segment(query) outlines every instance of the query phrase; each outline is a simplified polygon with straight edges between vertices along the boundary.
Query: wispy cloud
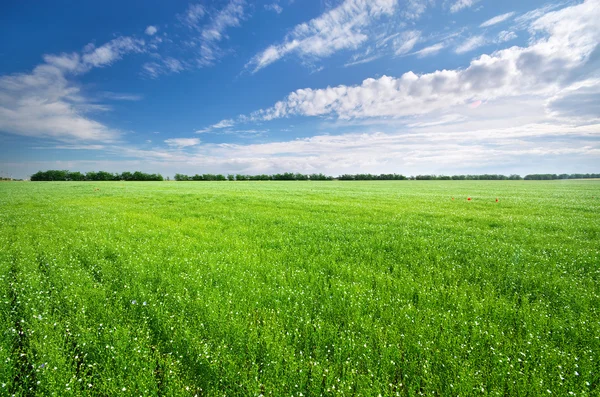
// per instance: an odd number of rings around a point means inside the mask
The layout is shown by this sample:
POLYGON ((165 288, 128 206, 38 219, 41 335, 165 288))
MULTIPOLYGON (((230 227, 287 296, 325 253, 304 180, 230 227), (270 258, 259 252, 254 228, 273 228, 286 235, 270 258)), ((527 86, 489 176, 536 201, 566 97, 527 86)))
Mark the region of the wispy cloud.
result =
POLYGON ((225 7, 212 16, 210 23, 203 28, 201 32, 200 47, 200 56, 197 62, 202 66, 212 65, 223 54, 217 43, 226 37, 225 33, 228 28, 240 26, 240 22, 244 15, 245 0, 231 0, 225 7))
POLYGON ((485 45, 486 44, 486 40, 484 36, 478 35, 480 36, 475 36, 471 37, 457 47, 455 51, 457 54, 461 54, 472 51, 476 49, 485 45))
POLYGON ((406 54, 412 50, 419 40, 421 36, 421 31, 411 30, 413 31, 408 31, 402 32, 399 36, 394 39, 395 55, 401 55, 406 54))
POLYGON ((97 48, 92 45, 88 45, 81 57, 82 64, 89 68, 94 67, 100 67, 109 65, 122 58, 123 55, 134 52, 142 52, 145 42, 142 40, 129 37, 119 37, 97 48))
POLYGON ((498 33, 496 41, 498 43, 503 43, 514 39, 518 37, 516 33, 511 31, 502 31, 498 33))
POLYGON ((426 0, 406 0, 403 5, 403 13, 402 13, 405 18, 415 20, 421 17, 425 12, 428 6, 429 5, 434 3, 426 0))
POLYGON ((210 126, 203 129, 197 130, 196 133, 205 133, 210 132, 217 129, 229 128, 235 125, 236 124, 234 120, 232 119, 224 119, 210 126))
POLYGON ((143 96, 138 94, 119 93, 108 91, 106 91, 101 94, 101 97, 106 99, 118 101, 139 101, 143 99, 143 96))
POLYGON ((178 16, 179 20, 185 25, 190 28, 198 28, 200 22, 205 15, 206 11, 204 7, 200 4, 191 4, 184 13, 178 16))
MULTIPOLYGON (((73 81, 73 77, 87 72, 93 68, 105 67, 119 60, 127 53, 144 51, 144 40, 129 37, 118 37, 98 47, 91 44, 87 45, 82 52, 56 55, 44 55, 45 62, 35 67, 32 72, 0 76, 0 130, 20 135, 49 138, 68 141, 76 140, 115 141, 121 133, 88 116, 91 111, 108 110, 106 106, 94 103, 82 93, 80 87, 73 81)), ((131 96, 104 93, 106 99, 135 100, 139 99, 131 96)))
POLYGON ((173 139, 168 139, 164 141, 167 145, 171 147, 182 148, 199 145, 201 141, 197 138, 171 138, 173 139))
MULTIPOLYGON (((228 38, 227 30, 232 27, 239 27, 245 16, 246 0, 230 0, 220 9, 208 8, 200 4, 191 4, 183 14, 178 15, 179 21, 194 32, 193 37, 185 41, 187 59, 192 57, 194 61, 184 61, 180 60, 180 64, 183 68, 212 66, 227 53, 218 44, 228 38)), ((174 72, 173 68, 164 68, 160 63, 156 64, 148 63, 145 71, 151 76, 174 72)), ((179 67, 174 70, 179 71, 179 67)))
POLYGON ((471 7, 479 1, 480 0, 458 0, 452 4, 450 8, 451 13, 455 13, 465 8, 467 8, 471 7))
POLYGON ((156 78, 161 75, 166 74, 178 73, 186 69, 186 64, 179 60, 172 57, 168 57, 164 58, 156 55, 157 61, 147 62, 142 65, 143 74, 142 74, 152 78, 156 78))
POLYGON ((302 57, 319 58, 325 57, 343 49, 356 48, 367 40, 368 36, 367 28, 383 15, 392 14, 396 5, 395 0, 345 0, 343 3, 309 22, 297 25, 284 39, 282 43, 269 46, 250 60, 246 67, 255 72, 290 54, 295 53, 302 57))
POLYGON ((440 51, 446 47, 446 43, 438 43, 424 48, 414 53, 420 57, 424 57, 437 54, 440 51))
POLYGON ((481 27, 487 27, 495 25, 505 21, 513 17, 515 14, 514 12, 510 12, 508 13, 502 14, 492 18, 484 22, 479 26, 481 27))
POLYGON ((283 12, 283 8, 276 2, 269 4, 265 4, 264 8, 267 10, 272 11, 273 11, 278 14, 280 14, 283 12))
POLYGON ((357 65, 371 62, 380 58, 382 56, 380 55, 373 55, 375 56, 371 56, 355 60, 356 61, 347 62, 345 65, 344 63, 344 67, 348 67, 357 65))

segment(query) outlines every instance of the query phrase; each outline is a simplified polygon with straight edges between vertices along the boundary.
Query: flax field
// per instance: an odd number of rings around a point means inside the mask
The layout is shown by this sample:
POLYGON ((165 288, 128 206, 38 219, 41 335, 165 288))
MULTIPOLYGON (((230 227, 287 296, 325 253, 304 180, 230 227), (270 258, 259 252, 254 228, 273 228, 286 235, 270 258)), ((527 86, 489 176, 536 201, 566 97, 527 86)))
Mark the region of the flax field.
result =
POLYGON ((132 182, 0 182, 0 396, 586 396, 600 396, 600 181, 460 181, 132 182))

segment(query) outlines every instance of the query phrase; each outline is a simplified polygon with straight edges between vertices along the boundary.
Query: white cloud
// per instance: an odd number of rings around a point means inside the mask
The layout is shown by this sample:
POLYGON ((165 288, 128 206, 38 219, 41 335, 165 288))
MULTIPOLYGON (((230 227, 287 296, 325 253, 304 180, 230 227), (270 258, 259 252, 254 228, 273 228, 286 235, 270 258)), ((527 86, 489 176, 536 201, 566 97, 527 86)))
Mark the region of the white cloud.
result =
POLYGON ((474 36, 468 39, 456 48, 455 53, 460 54, 472 51, 475 49, 485 45, 486 43, 486 39, 482 36, 474 36))
POLYGON ((421 36, 421 31, 411 30, 413 31, 407 31, 403 32, 397 37, 393 41, 395 49, 395 55, 402 55, 410 52, 419 40, 421 36))
POLYGON ((88 47, 88 51, 85 51, 81 58, 83 62, 91 67, 99 67, 109 65, 116 61, 121 59, 123 55, 133 52, 143 52, 144 41, 142 40, 129 37, 119 37, 99 47, 93 49, 88 47))
POLYGON ((348 63, 344 64, 344 67, 348 67, 366 63, 371 62, 381 57, 381 55, 375 55, 373 56, 372 56, 356 60, 351 62, 346 62, 348 63))
POLYGON ((213 16, 209 24, 203 27, 201 31, 200 50, 200 55, 198 62, 200 66, 208 66, 213 64, 218 58, 222 56, 222 52, 217 43, 226 37, 225 33, 228 28, 240 26, 240 22, 244 15, 245 0, 231 0, 227 5, 213 16))
POLYGON ((145 33, 150 36, 152 36, 157 33, 158 30, 157 27, 150 25, 145 29, 145 33))
POLYGON ((450 115, 445 115, 436 120, 431 121, 423 121, 407 124, 407 127, 412 128, 422 128, 449 124, 464 121, 467 119, 464 115, 458 114, 448 114, 450 115))
MULTIPOLYGON (((534 122, 496 127, 483 120, 480 126, 473 126, 468 122, 461 122, 423 126, 390 132, 374 131, 336 135, 322 134, 307 138, 265 143, 237 144, 201 144, 182 150, 177 146, 148 150, 134 147, 104 146, 105 152, 129 159, 114 161, 97 159, 78 161, 35 161, 3 163, 2 168, 17 177, 25 177, 41 169, 76 169, 84 171, 102 169, 112 172, 134 169, 150 172, 195 174, 200 167, 204 172, 219 173, 268 174, 288 171, 308 173, 322 172, 332 176, 347 173, 387 173, 393 170, 406 175, 429 174, 516 173, 557 172, 596 172, 600 150, 600 124, 575 126, 568 124, 553 124, 534 122)), ((513 103, 510 110, 520 112, 521 103, 513 103)), ((503 114, 498 114, 502 121, 511 121, 503 114)), ((427 117, 434 123, 436 118, 427 117)))
POLYGON ((450 8, 451 13, 455 13, 465 8, 467 8, 471 7, 479 1, 480 0, 457 0, 450 8))
POLYGON ((170 57, 164 59, 164 63, 168 70, 173 73, 178 73, 183 70, 184 70, 182 63, 178 60, 174 58, 170 57))
POLYGON ((558 2, 553 4, 547 4, 541 7, 528 12, 515 18, 515 22, 517 27, 522 29, 523 28, 527 28, 531 22, 539 18, 549 12, 565 4, 564 3, 558 2))
POLYGON ((225 128, 230 127, 234 125, 234 121, 232 119, 228 119, 226 120, 222 120, 219 122, 211 126, 211 128, 216 129, 225 128))
POLYGON ((438 43, 424 48, 414 53, 420 57, 424 57, 437 54, 439 51, 445 48, 445 43, 438 43))
POLYGON ((574 122, 578 124, 585 124, 600 123, 600 113, 598 104, 600 101, 600 78, 592 78, 574 84, 558 93, 547 101, 546 106, 548 112, 554 117, 560 119, 564 122, 574 122))
MULTIPOLYGON (((90 111, 107 110, 106 106, 100 104, 92 103, 69 78, 86 72, 95 67, 104 67, 122 58, 127 53, 144 51, 144 41, 129 37, 119 37, 99 47, 88 45, 81 54, 77 53, 43 56, 45 62, 34 68, 32 72, 0 76, 0 131, 28 136, 49 138, 68 141, 79 140, 115 141, 121 133, 93 119, 89 115, 90 111)), ((136 100, 137 98, 114 95, 112 99, 136 100)))
POLYGON ((196 138, 171 138, 173 139, 168 139, 164 141, 167 145, 171 147, 182 148, 199 145, 200 143, 200 139, 196 138))
MULTIPOLYGON (((246 5, 246 0, 230 0, 224 7, 219 10, 208 9, 199 4, 193 4, 189 6, 185 13, 177 16, 181 23, 194 31, 197 35, 184 42, 188 53, 193 55, 193 61, 179 61, 181 66, 185 69, 192 67, 205 67, 213 65, 227 53, 219 45, 220 42, 228 38, 226 32, 229 28, 240 26, 241 22, 244 18, 244 9, 246 5)), ((149 63, 145 73, 155 78, 158 74, 173 72, 173 68, 163 67, 159 64, 157 65, 149 63)), ((179 67, 174 69, 179 72, 179 67)))
POLYGON ((220 129, 227 128, 234 126, 236 124, 234 120, 232 119, 224 119, 215 124, 203 129, 197 130, 196 133, 203 133, 210 132, 216 129, 220 129))
POLYGON ((103 92, 101 96, 104 98, 112 100, 129 101, 139 101, 143 99, 143 96, 141 95, 136 94, 118 93, 107 91, 103 92))
MULTIPOLYGON (((466 69, 445 70, 419 75, 409 71, 398 78, 386 76, 376 79, 370 78, 355 86, 343 85, 321 89, 298 89, 270 108, 256 112, 251 116, 256 120, 269 120, 293 115, 316 116, 335 116, 342 119, 369 117, 399 117, 423 114, 457 105, 465 104, 477 99, 487 99, 532 95, 547 97, 557 92, 577 78, 577 73, 582 73, 590 56, 600 41, 600 25, 596 24, 600 16, 600 8, 595 0, 546 14, 533 22, 530 29, 534 36, 541 36, 528 47, 513 47, 475 58, 466 69)), ((421 50, 421 54, 440 50, 440 45, 431 49, 421 50)), ((588 73, 593 73, 593 68, 588 67, 588 73)))
POLYGON ((152 78, 156 78, 163 74, 178 73, 182 71, 186 68, 183 62, 172 57, 168 57, 164 58, 157 56, 157 61, 149 62, 142 64, 143 74, 148 76, 152 78))
POLYGON ((232 0, 212 18, 211 23, 202 30, 201 35, 207 41, 218 41, 222 39, 227 28, 232 27, 239 26, 240 21, 244 14, 244 9, 245 1, 241 0, 232 0))
MULTIPOLYGON (((388 172, 393 168, 405 174, 428 173, 461 173, 490 168, 495 172, 504 172, 510 166, 522 171, 533 158, 537 167, 542 164, 564 169, 564 160, 577 158, 577 167, 586 162, 590 168, 600 154, 600 125, 575 126, 564 124, 531 123, 502 127, 472 127, 458 115, 451 115, 439 120, 433 120, 428 125, 416 123, 413 127, 394 132, 374 131, 336 135, 322 134, 306 138, 264 143, 240 144, 205 144, 185 153, 138 150, 130 153, 147 161, 167 161, 173 165, 201 165, 211 172, 240 172, 252 174, 288 171, 301 172, 324 172, 331 175, 360 172, 388 172), (563 160, 561 165, 556 165, 558 159, 563 160)), ((545 172, 552 172, 552 168, 545 168, 545 172)), ((518 110, 518 104, 512 108, 518 110)))
POLYGON ((184 14, 178 16, 181 22, 185 25, 191 28, 197 28, 200 22, 206 13, 205 8, 200 4, 191 4, 188 8, 184 14))
POLYGON ((496 41, 496 43, 503 43, 514 39, 517 38, 517 34, 515 32, 509 31, 500 31, 498 35, 496 41))
POLYGON ((492 18, 484 22, 479 26, 481 27, 487 27, 495 25, 505 21, 511 18, 515 13, 514 12, 510 12, 508 13, 502 14, 492 18))
POLYGON ((281 14, 283 10, 283 9, 279 4, 275 2, 276 3, 266 4, 264 6, 266 10, 273 11, 277 13, 277 14, 281 14))
POLYGON ((96 47, 91 43, 85 46, 81 54, 77 53, 63 53, 59 55, 47 54, 43 56, 45 63, 54 67, 64 73, 72 73, 77 74, 84 73, 95 67, 101 67, 108 66, 119 60, 125 55, 129 53, 139 53, 144 51, 145 41, 130 37, 121 36, 110 41, 99 47, 96 47))
POLYGON ((389 15, 393 13, 396 4, 396 0, 345 0, 342 4, 313 19, 306 23, 299 24, 286 36, 281 44, 271 45, 251 59, 246 66, 255 72, 291 53, 295 53, 302 57, 322 58, 330 55, 337 51, 344 49, 356 48, 368 39, 367 28, 383 15, 389 15))
POLYGON ((406 0, 403 5, 403 16, 408 19, 412 19, 414 20, 420 18, 422 14, 426 11, 428 4, 433 3, 425 0, 406 0))

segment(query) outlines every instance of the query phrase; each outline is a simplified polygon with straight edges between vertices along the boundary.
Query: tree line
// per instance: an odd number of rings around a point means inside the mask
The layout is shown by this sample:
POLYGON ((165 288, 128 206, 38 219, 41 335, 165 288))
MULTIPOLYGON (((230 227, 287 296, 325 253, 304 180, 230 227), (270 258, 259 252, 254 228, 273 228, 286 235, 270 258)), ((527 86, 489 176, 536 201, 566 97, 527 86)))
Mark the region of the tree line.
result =
POLYGON ((266 181, 270 180, 281 181, 308 180, 333 180, 334 178, 330 176, 327 176, 321 173, 317 174, 306 174, 286 172, 287 173, 274 174, 270 175, 266 174, 255 175, 233 174, 228 174, 227 176, 220 174, 197 174, 190 176, 183 174, 175 174, 174 180, 178 181, 226 181, 224 180, 233 181, 266 181))
POLYGON ((418 175, 409 179, 422 180, 522 180, 523 178, 519 175, 513 174, 508 176, 499 174, 483 174, 479 175, 455 175, 451 176, 441 175, 418 175))
MULTIPOLYGON (((238 174, 202 174, 188 175, 177 173, 174 178, 177 181, 300 181, 321 181, 339 180, 344 181, 393 180, 526 180, 588 179, 600 178, 600 174, 531 174, 524 177, 514 174, 508 176, 499 174, 461 175, 420 175, 407 177, 400 174, 345 174, 335 177, 319 173, 308 174, 285 172, 286 173, 252 175, 238 174)), ((92 171, 85 173, 76 171, 72 172, 67 170, 48 170, 46 171, 39 171, 31 176, 30 181, 163 181, 164 179, 161 174, 151 174, 138 171, 132 172, 112 173, 104 171, 92 171)))
POLYGON ((525 176, 524 180, 547 180, 568 179, 585 179, 600 178, 600 174, 543 174, 532 174, 525 176))
POLYGON ((66 170, 48 170, 46 171, 39 171, 31 176, 30 180, 33 181, 162 181, 164 180, 161 174, 151 174, 138 171, 133 172, 113 173, 102 171, 92 171, 85 173, 79 172, 77 171, 73 172, 66 170))

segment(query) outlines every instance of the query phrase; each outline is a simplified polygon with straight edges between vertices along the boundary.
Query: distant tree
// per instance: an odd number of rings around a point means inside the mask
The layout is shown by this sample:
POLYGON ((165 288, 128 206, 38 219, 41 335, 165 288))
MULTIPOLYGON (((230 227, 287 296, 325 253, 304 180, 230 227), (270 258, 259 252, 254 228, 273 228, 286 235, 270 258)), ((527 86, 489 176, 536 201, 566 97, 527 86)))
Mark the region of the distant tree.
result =
POLYGON ((74 181, 85 181, 85 175, 78 171, 74 172, 70 172, 68 176, 69 180, 74 181))

